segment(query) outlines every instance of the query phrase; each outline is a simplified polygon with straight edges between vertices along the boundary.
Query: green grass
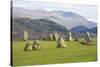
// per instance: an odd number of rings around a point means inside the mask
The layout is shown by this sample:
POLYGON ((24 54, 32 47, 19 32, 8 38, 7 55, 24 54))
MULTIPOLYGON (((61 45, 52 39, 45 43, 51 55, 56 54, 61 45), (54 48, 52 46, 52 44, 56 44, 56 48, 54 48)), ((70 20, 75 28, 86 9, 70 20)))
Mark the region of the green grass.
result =
POLYGON ((65 42, 67 46, 67 48, 56 48, 56 41, 40 41, 41 45, 41 49, 38 51, 23 51, 25 44, 25 42, 21 41, 13 41, 12 47, 13 45, 12 51, 13 51, 12 55, 13 53, 12 59, 13 57, 13 61, 12 61, 14 66, 21 65, 35 65, 46 64, 50 64, 65 63, 80 62, 92 61, 96 61, 97 59, 97 49, 96 45, 97 45, 96 39, 94 39, 92 43, 92 45, 85 45, 85 46, 81 44, 79 43, 81 42, 69 41, 65 41, 65 42))

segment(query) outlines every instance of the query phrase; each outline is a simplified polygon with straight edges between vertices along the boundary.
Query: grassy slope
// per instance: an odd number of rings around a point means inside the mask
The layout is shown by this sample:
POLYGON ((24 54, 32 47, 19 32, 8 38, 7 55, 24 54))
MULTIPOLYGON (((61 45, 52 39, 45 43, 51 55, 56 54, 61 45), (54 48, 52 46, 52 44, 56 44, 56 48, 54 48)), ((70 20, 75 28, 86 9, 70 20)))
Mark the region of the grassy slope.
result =
POLYGON ((23 51, 25 44, 25 42, 13 42, 13 64, 16 65, 30 65, 45 64, 49 64, 62 63, 77 62, 93 61, 96 61, 97 60, 96 47, 96 39, 94 39, 93 44, 89 46, 84 46, 82 45, 78 42, 72 41, 74 42, 66 41, 67 48, 56 48, 56 42, 54 41, 41 41, 41 50, 39 51, 23 51))

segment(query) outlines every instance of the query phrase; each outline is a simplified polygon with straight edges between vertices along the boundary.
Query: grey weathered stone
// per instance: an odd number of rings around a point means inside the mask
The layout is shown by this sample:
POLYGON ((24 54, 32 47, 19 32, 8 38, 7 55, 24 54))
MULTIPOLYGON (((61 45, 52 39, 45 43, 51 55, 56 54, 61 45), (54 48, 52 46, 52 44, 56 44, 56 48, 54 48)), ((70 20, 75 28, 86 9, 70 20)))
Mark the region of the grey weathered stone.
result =
POLYGON ((62 37, 58 37, 60 38, 57 40, 57 48, 66 48, 66 46, 63 38, 62 37))
POLYGON ((58 33, 55 32, 53 38, 53 39, 57 41, 59 37, 58 33))
POLYGON ((26 41, 26 44, 24 48, 25 51, 29 51, 32 50, 32 43, 31 43, 28 41, 26 41))
POLYGON ((35 40, 34 42, 33 40, 33 45, 32 46, 33 50, 39 50, 40 48, 40 41, 39 40, 35 40))
POLYGON ((53 40, 53 35, 51 33, 49 36, 49 40, 53 40))
POLYGON ((89 32, 86 32, 85 41, 89 42, 90 40, 91 42, 91 37, 89 32))
POLYGON ((91 45, 92 44, 91 41, 91 37, 89 33, 90 32, 86 32, 86 34, 85 38, 83 42, 81 42, 81 44, 86 45, 91 45))
POLYGON ((67 41, 72 41, 73 39, 72 38, 72 34, 73 33, 69 32, 68 33, 67 41))
POLYGON ((28 40, 28 32, 26 31, 24 31, 24 39, 23 37, 24 41, 26 41, 28 40))

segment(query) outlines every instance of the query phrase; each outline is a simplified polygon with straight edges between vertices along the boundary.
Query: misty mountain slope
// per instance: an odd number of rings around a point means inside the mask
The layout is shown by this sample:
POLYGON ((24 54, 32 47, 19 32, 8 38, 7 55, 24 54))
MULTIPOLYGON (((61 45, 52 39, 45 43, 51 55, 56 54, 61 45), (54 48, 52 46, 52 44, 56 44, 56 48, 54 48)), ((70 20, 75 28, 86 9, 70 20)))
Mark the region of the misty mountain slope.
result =
POLYGON ((18 7, 14 7, 13 9, 12 7, 13 17, 13 18, 17 17, 15 18, 27 17, 32 17, 32 13, 31 15, 32 11, 22 8, 18 7))
POLYGON ((73 28, 72 27, 71 31, 74 32, 84 33, 88 31, 89 29, 87 27, 83 26, 78 26, 73 28))
POLYGON ((13 25, 13 37, 14 41, 17 37, 17 39, 22 39, 23 37, 23 33, 24 31, 28 31, 29 33, 29 37, 30 39, 39 38, 44 38, 49 35, 49 33, 57 32, 61 35, 64 36, 68 30, 63 26, 56 23, 50 20, 44 19, 37 19, 33 20, 35 19, 25 18, 13 18, 13 23, 12 21, 13 25), (14 33, 15 32, 17 33, 14 33))
POLYGON ((78 33, 86 33, 87 31, 95 34, 97 33, 97 27, 92 28, 90 29, 84 26, 79 26, 72 28, 70 31, 78 33))
POLYGON ((26 18, 39 19, 45 16, 48 16, 52 14, 48 14, 50 13, 44 10, 39 9, 32 11, 34 10, 29 10, 24 8, 18 7, 13 7, 13 11, 12 9, 13 14, 13 18, 26 18))
POLYGON ((30 10, 18 7, 13 7, 13 18, 17 18, 15 17, 19 18, 23 17, 21 18, 25 18, 29 17, 27 18, 38 19, 46 19, 51 20, 57 23, 58 24, 65 26, 66 28, 70 30, 71 29, 74 27, 82 25, 83 26, 85 26, 89 28, 92 28, 96 26, 96 23, 89 21, 84 17, 77 14, 73 12, 61 11, 51 11, 51 12, 41 9, 34 10, 30 10))
MULTIPOLYGON (((63 16, 68 20, 70 20, 69 24, 71 24, 69 25, 73 27, 71 28, 82 25, 83 26, 85 26, 89 28, 92 28, 96 26, 96 23, 91 21, 89 21, 84 17, 80 15, 73 12, 69 12, 61 11, 54 11, 52 12, 57 13, 63 16)), ((66 23, 65 22, 65 24, 66 24, 66 23)))

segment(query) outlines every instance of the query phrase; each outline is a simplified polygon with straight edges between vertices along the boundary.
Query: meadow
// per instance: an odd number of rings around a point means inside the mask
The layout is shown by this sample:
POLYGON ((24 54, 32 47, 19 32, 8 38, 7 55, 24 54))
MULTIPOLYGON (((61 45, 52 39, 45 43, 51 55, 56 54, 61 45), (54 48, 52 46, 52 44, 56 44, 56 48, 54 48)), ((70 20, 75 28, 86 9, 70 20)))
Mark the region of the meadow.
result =
MULTIPOLYGON (((81 43, 79 42, 83 40, 78 41, 65 41, 65 42, 67 46, 67 48, 57 48, 56 41, 44 41, 42 40, 40 41, 41 45, 40 43, 41 48, 40 50, 30 51, 24 51, 25 43, 26 45, 25 41, 13 41, 12 44, 12 62, 14 66, 29 65, 35 65, 50 64, 55 64, 66 63, 81 62, 85 62, 96 61, 97 59, 97 42, 96 38, 94 38, 91 45, 85 45, 79 44, 81 43)), ((30 42, 32 42, 31 40, 30 42)))

